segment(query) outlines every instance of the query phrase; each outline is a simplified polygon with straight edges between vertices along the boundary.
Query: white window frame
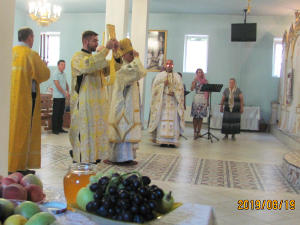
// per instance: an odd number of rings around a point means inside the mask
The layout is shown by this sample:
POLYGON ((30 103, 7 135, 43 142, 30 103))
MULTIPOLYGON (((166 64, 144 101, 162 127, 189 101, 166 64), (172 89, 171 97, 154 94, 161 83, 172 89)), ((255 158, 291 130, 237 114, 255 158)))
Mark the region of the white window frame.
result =
POLYGON ((277 52, 276 49, 276 45, 280 44, 281 46, 282 44, 282 38, 279 38, 277 37, 273 39, 273 49, 272 66, 272 77, 275 77, 280 78, 281 67, 282 61, 282 50, 281 52, 277 52), (279 65, 280 69, 278 74, 274 74, 276 73, 275 68, 276 58, 276 54, 280 54, 281 56, 281 61, 279 65))
POLYGON ((207 73, 208 67, 208 57, 209 39, 209 35, 205 35, 191 34, 186 34, 184 40, 184 51, 183 68, 183 72, 188 73, 195 73, 195 72, 197 68, 201 68, 204 72, 205 73, 207 73), (189 38, 191 38, 192 37, 201 38, 206 38, 207 40, 206 57, 206 66, 202 66, 200 65, 193 71, 189 71, 188 72, 186 63, 187 57, 187 43, 189 38))
POLYGON ((60 58, 60 32, 41 32, 40 35, 40 43, 39 50, 40 56, 44 61, 48 62, 48 66, 56 66, 58 61, 60 58), (49 59, 49 51, 51 48, 48 43, 50 43, 46 40, 50 37, 48 36, 58 36, 59 38, 57 49, 58 49, 58 58, 51 60, 53 59, 49 59))

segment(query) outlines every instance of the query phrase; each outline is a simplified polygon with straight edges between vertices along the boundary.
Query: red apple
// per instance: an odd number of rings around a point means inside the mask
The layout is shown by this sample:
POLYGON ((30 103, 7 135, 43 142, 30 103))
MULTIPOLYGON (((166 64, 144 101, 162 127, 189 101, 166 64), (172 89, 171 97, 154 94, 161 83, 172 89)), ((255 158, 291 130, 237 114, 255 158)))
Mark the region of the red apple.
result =
POLYGON ((20 183, 21 179, 22 181, 23 176, 24 175, 19 172, 16 172, 11 174, 7 177, 14 179, 16 182, 16 183, 20 183))
POLYGON ((3 190, 3 198, 8 199, 26 200, 27 200, 27 192, 25 188, 22 185, 18 184, 11 184, 9 185, 4 187, 3 190))
POLYGON ((3 187, 7 186, 11 184, 17 183, 16 180, 10 177, 6 177, 2 179, 2 183, 3 187))
POLYGON ((43 190, 40 186, 32 184, 27 186, 26 187, 28 198, 28 200, 35 202, 39 202, 43 200, 45 197, 45 193, 44 195, 43 190))

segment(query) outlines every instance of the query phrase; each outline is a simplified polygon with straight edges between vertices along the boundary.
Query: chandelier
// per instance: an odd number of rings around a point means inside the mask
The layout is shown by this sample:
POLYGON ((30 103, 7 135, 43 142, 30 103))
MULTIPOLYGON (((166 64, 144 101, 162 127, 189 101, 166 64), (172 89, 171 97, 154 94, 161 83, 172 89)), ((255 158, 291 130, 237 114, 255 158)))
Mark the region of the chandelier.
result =
POLYGON ((248 15, 250 13, 251 9, 251 4, 250 6, 251 0, 248 0, 247 13, 248 15))
POLYGON ((45 0, 41 0, 43 1, 33 1, 29 3, 29 14, 32 20, 36 21, 40 26, 47 26, 56 21, 59 19, 61 12, 61 7, 57 5, 53 5, 53 6, 45 0))

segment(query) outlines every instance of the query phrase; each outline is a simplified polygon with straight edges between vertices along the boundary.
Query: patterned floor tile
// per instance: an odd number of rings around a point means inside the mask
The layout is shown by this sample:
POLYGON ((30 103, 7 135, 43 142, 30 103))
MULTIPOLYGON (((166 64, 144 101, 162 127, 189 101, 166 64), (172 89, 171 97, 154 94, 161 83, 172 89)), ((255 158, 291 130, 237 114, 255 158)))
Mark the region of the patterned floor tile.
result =
POLYGON ((229 186, 227 178, 226 164, 225 161, 221 160, 215 160, 205 159, 203 162, 203 168, 200 168, 199 172, 200 174, 197 184, 207 185, 212 186, 227 187, 229 186))
POLYGON ((232 187, 234 188, 247 189, 259 189, 258 181, 257 180, 251 170, 249 163, 243 162, 238 162, 230 161, 229 163, 228 161, 229 167, 229 172, 231 176, 232 183, 232 187))
POLYGON ((175 161, 163 180, 166 181, 188 183, 194 183, 196 178, 196 172, 199 167, 200 163, 199 164, 200 160, 199 158, 187 158, 177 157, 175 161))
MULTIPOLYGON (((282 170, 279 165, 230 161, 209 159, 205 159, 198 157, 182 157, 181 155, 171 154, 149 153, 138 153, 137 158, 138 164, 133 166, 118 166, 101 163, 97 165, 98 171, 106 172, 111 169, 121 172, 140 171, 143 175, 150 176, 152 180, 191 184, 243 189, 250 190, 260 190, 268 192, 283 192, 300 194, 299 190, 289 184, 282 174, 282 170)), ((51 169, 62 172, 60 173, 65 175, 72 164, 72 160, 69 155, 69 148, 67 147, 47 144, 42 146, 42 168, 39 173, 51 169)))
POLYGON ((163 180, 164 178, 167 174, 169 170, 176 161, 176 155, 159 154, 155 154, 155 156, 140 170, 143 175, 148 176, 149 176, 154 180, 163 180))
POLYGON ((265 191, 279 191, 284 192, 295 193, 299 194, 299 190, 298 190, 288 183, 286 179, 283 175, 281 167, 277 165, 259 164, 255 164, 255 168, 258 174, 262 181, 265 191))

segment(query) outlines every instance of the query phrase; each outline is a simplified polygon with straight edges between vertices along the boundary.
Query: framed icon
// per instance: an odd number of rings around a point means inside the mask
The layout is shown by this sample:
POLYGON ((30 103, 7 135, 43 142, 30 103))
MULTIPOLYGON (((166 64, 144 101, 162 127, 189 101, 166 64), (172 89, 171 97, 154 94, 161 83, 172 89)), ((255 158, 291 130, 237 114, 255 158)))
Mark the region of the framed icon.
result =
POLYGON ((157 72, 161 71, 163 68, 166 61, 167 41, 167 30, 149 30, 148 33, 148 42, 147 63, 147 67, 146 67, 148 71, 157 72))

